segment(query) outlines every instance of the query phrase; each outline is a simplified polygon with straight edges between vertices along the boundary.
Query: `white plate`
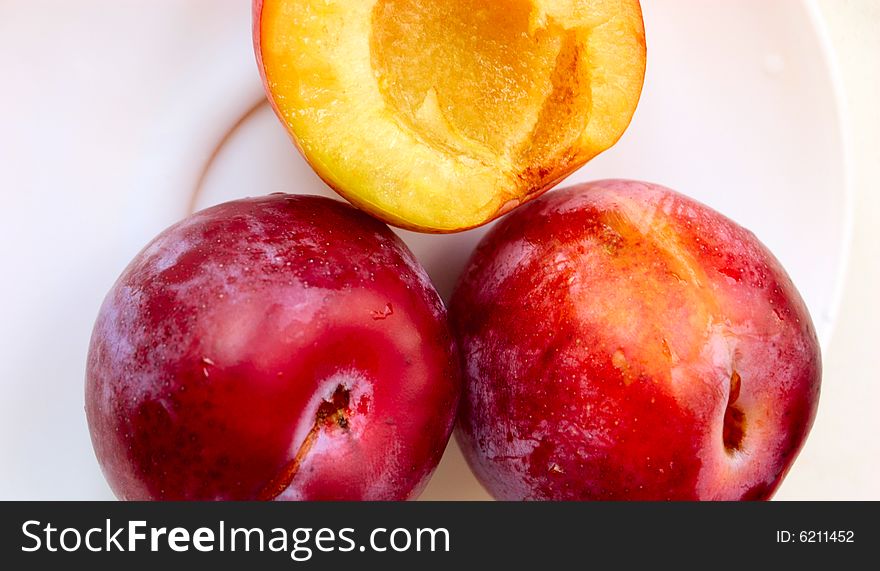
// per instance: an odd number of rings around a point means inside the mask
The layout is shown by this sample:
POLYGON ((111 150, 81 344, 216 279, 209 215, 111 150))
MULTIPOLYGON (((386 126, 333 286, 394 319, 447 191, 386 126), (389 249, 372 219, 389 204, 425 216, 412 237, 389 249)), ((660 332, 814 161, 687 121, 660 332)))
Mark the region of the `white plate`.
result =
MULTIPOLYGON (((5 214, 0 229, 0 498, 81 499, 110 497, 91 450, 82 407, 84 361, 91 326, 103 296, 126 263, 153 235, 188 212, 223 200, 278 191, 331 194, 295 152, 279 123, 265 106, 250 44, 250 0, 91 0, 67 3, 44 0, 19 0, 0 3, 0 190, 5 214)), ((637 178, 662 183, 706 202, 754 231, 780 257, 808 303, 824 343, 831 332, 848 244, 850 205, 845 152, 833 71, 813 3, 789 0, 757 4, 719 0, 645 0, 644 6, 649 52, 647 82, 633 124, 619 144, 574 175, 569 182, 609 177, 637 178)), ((451 236, 425 236, 401 232, 446 295, 483 229, 451 236)), ((452 447, 424 497, 435 498, 485 497, 452 447)))

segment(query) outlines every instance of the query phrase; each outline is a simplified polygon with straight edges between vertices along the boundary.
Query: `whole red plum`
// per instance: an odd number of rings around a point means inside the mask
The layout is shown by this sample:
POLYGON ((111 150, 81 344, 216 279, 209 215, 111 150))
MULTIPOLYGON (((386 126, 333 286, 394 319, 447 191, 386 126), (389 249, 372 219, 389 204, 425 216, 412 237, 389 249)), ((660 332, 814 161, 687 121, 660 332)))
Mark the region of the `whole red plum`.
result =
POLYGON ((94 328, 87 362, 86 410, 95 452, 110 486, 119 498, 129 500, 398 500, 415 496, 427 482, 443 452, 451 432, 460 389, 458 362, 444 307, 423 269, 402 242, 384 225, 345 204, 325 198, 279 194, 231 202, 201 211, 164 231, 131 261, 106 298, 94 328))
POLYGON ((816 413, 821 377, 820 352, 812 322, 803 301, 778 261, 750 232, 706 206, 658 185, 611 179, 578 186, 545 195, 507 216, 480 244, 455 290, 449 309, 466 370, 458 436, 472 469, 494 497, 506 499, 575 500, 765 500, 773 494, 801 449, 816 413))

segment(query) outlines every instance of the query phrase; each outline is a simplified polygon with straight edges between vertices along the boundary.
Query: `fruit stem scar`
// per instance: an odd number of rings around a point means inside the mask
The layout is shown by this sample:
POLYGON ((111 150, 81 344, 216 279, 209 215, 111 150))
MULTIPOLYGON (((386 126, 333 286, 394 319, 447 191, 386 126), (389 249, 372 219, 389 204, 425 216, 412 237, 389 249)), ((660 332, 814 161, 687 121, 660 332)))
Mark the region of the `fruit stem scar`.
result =
POLYGON ((270 501, 275 499, 283 493, 291 484, 298 472, 306 456, 313 447, 322 428, 336 426, 345 431, 349 430, 348 410, 350 402, 350 391, 340 384, 330 399, 322 402, 319 406, 315 416, 315 421, 292 459, 284 465, 280 472, 265 485, 258 495, 258 501, 270 501))
POLYGON ((736 404, 740 394, 741 388, 741 378, 737 371, 733 370, 731 374, 730 381, 729 397, 723 420, 722 436, 725 450, 730 454, 741 449, 743 444, 745 427, 745 414, 736 404))

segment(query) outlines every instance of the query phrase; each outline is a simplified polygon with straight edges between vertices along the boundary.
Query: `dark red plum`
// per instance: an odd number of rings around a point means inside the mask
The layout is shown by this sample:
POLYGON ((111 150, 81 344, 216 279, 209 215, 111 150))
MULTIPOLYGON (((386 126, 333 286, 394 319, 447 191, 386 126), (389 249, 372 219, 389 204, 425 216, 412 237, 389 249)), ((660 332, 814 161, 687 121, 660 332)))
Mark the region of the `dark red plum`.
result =
POLYGON ((443 304, 422 268, 402 242, 384 225, 345 204, 325 198, 275 194, 267 197, 234 201, 201 211, 164 231, 132 260, 105 299, 94 329, 87 362, 86 411, 96 456, 115 495, 124 500, 402 500, 418 495, 439 461, 451 432, 460 389, 458 363, 443 304))

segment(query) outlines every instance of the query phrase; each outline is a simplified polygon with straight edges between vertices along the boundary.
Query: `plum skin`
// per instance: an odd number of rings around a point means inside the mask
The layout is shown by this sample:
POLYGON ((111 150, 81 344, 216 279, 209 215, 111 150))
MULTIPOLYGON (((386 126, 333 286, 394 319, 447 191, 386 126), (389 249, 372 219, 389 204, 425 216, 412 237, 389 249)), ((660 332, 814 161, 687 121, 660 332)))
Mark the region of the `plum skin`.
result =
POLYGON ((464 366, 464 386, 456 435, 472 469, 489 492, 499 499, 566 500, 764 500, 772 496, 800 450, 815 418, 821 379, 821 357, 815 331, 805 305, 781 265, 753 234, 702 204, 655 184, 609 179, 552 192, 513 212, 491 231, 479 245, 453 293, 449 311, 464 366))
POLYGON ((201 211, 164 231, 134 258, 107 295, 95 324, 88 355, 85 393, 86 413, 96 456, 115 495, 124 500, 402 500, 419 494, 439 461, 451 432, 460 391, 457 354, 444 307, 423 269, 402 242, 386 226, 345 204, 323 197, 280 195, 234 201, 201 211))

